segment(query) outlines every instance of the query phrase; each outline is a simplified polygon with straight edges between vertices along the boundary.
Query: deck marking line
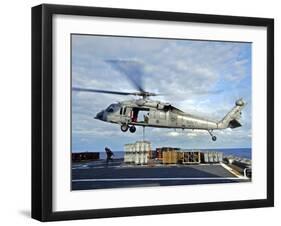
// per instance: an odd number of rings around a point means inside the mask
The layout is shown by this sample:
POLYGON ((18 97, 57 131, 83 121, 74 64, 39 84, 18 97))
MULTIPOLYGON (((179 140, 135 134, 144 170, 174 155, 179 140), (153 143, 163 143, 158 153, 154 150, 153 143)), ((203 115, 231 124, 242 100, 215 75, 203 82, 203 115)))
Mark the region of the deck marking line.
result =
POLYGON ((182 178, 114 178, 96 179, 75 179, 71 181, 74 182, 99 182, 122 181, 156 181, 175 180, 242 180, 248 180, 248 178, 243 178, 245 177, 240 178, 234 177, 217 177, 203 178, 199 177, 195 178, 184 178, 180 177, 182 178))
POLYGON ((223 163, 221 163, 222 167, 223 167, 231 173, 240 179, 247 179, 249 178, 245 178, 244 176, 242 176, 239 174, 234 170, 230 167, 223 163))

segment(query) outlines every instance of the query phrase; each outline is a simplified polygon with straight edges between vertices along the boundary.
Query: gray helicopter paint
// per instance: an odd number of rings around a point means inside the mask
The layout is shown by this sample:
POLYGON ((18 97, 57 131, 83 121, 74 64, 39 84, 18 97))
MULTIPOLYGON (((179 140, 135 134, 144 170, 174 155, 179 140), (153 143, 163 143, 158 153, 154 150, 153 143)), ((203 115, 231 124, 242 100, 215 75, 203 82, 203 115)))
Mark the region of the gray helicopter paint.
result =
POLYGON ((112 104, 106 109, 97 114, 96 119, 101 120, 107 122, 121 124, 119 125, 125 124, 129 126, 145 126, 149 127, 170 128, 192 129, 207 130, 209 131, 219 129, 225 129, 230 127, 230 123, 234 120, 237 120, 236 126, 230 128, 234 128, 240 126, 239 120, 241 116, 241 111, 245 105, 245 102, 241 99, 237 100, 233 108, 222 120, 218 122, 195 116, 186 113, 174 107, 168 103, 164 103, 157 101, 153 101, 146 99, 141 99, 137 100, 133 100, 120 102, 116 104, 112 104), (140 110, 145 109, 149 114, 149 118, 147 122, 141 120, 133 122, 131 116, 133 109, 137 109, 140 110))

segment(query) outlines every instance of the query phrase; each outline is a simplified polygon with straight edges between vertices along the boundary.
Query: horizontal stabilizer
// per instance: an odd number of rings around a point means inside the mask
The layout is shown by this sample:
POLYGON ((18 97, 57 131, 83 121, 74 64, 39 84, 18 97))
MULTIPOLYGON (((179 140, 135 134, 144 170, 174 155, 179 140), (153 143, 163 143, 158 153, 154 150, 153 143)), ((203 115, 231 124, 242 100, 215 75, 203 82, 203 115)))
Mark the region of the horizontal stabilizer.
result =
POLYGON ((240 122, 238 120, 234 119, 230 121, 229 124, 229 128, 233 129, 234 128, 241 127, 242 126, 240 122))

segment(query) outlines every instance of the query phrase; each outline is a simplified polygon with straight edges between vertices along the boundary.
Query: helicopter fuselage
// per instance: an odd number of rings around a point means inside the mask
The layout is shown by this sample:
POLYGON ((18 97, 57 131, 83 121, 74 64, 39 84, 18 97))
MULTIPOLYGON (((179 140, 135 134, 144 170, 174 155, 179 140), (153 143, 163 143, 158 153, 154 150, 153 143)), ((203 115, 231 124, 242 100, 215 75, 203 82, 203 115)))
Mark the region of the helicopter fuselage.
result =
POLYGON ((234 128, 242 125, 237 120, 240 116, 241 110, 245 103, 241 100, 236 101, 236 105, 224 119, 220 121, 215 121, 185 113, 168 103, 164 103, 157 101, 139 99, 139 100, 124 101, 115 104, 111 104, 108 108, 98 113, 95 118, 107 122, 120 124, 122 132, 126 132, 129 128, 131 133, 136 131, 135 126, 152 127, 163 128, 186 129, 207 130, 215 141, 216 137, 212 135, 212 131, 217 129, 234 128))

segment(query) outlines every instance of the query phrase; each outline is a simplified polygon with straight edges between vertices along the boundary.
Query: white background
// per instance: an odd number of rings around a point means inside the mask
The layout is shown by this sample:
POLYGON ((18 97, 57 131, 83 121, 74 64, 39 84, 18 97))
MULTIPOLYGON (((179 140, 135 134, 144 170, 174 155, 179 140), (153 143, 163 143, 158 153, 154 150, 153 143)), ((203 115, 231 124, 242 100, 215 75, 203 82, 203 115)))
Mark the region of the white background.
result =
MULTIPOLYGON (((30 60, 31 36, 31 22, 30 7, 42 2, 34 0, 30 1, 6 1, 1 4, 1 19, 0 52, 1 56, 0 93, 0 134, 1 161, 0 168, 1 181, 0 192, 0 225, 28 225, 40 224, 37 221, 30 219, 30 192, 31 138, 30 114, 31 104, 30 98, 31 94, 30 60)), ((275 135, 276 139, 275 154, 276 208, 271 208, 207 212, 137 217, 61 222, 53 223, 63 225, 75 224, 84 225, 133 225, 154 224, 169 225, 173 224, 220 225, 234 225, 238 223, 254 225, 263 224, 275 221, 279 221, 278 214, 281 210, 280 185, 280 176, 281 168, 277 161, 281 157, 279 150, 281 146, 280 131, 280 117, 275 119, 275 135)), ((269 0, 265 1, 245 1, 241 0, 229 1, 221 1, 217 0, 207 1, 198 0, 182 1, 178 0, 160 1, 145 0, 139 1, 135 0, 121 1, 114 0, 98 1, 48 1, 48 3, 101 6, 108 7, 134 8, 201 13, 238 15, 242 16, 275 17, 275 62, 280 62, 281 58, 280 54, 281 50, 279 40, 281 39, 280 24, 281 19, 278 1, 269 0)), ((281 91, 277 89, 277 84, 281 84, 280 77, 280 66, 276 65, 275 94, 275 116, 281 115, 280 97, 281 91)))

